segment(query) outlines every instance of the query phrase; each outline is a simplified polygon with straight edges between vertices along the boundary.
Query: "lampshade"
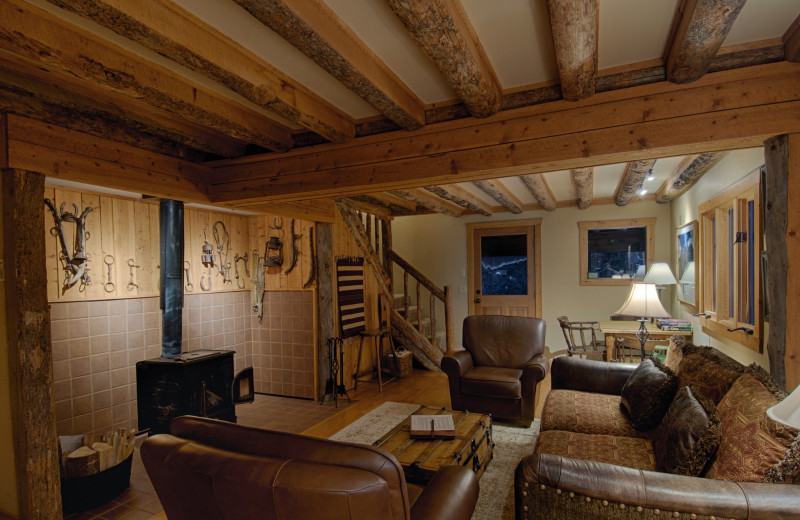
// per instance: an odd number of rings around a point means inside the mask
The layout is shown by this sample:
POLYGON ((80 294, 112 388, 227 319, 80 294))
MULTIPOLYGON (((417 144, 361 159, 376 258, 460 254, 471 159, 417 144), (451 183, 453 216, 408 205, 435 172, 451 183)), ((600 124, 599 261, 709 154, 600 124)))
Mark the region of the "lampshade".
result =
POLYGON ((662 262, 652 263, 643 280, 644 283, 663 285, 672 285, 678 283, 667 263, 662 262))
POLYGON ((695 284, 695 262, 691 261, 693 262, 688 262, 686 267, 680 278, 679 283, 682 284, 695 284))
POLYGON ((630 293, 626 302, 614 313, 620 315, 636 316, 644 318, 668 318, 671 316, 662 305, 660 301, 655 283, 633 282, 630 293))
POLYGON ((767 410, 768 417, 777 422, 796 429, 800 429, 800 385, 794 391, 781 402, 767 410))
POLYGON ((633 277, 633 278, 640 279, 644 278, 644 277, 646 273, 646 267, 644 264, 640 264, 637 268, 637 269, 633 277))

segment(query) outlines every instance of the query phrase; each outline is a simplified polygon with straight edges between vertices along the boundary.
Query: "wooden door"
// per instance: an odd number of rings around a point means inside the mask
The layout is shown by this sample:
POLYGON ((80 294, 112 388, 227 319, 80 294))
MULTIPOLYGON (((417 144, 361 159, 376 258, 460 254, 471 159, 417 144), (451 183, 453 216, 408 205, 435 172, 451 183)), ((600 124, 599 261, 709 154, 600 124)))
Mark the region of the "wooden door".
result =
POLYGON ((470 231, 470 306, 470 315, 505 315, 539 317, 541 310, 537 302, 538 261, 535 247, 537 225, 509 225, 499 226, 495 224, 491 226, 475 226, 470 231))

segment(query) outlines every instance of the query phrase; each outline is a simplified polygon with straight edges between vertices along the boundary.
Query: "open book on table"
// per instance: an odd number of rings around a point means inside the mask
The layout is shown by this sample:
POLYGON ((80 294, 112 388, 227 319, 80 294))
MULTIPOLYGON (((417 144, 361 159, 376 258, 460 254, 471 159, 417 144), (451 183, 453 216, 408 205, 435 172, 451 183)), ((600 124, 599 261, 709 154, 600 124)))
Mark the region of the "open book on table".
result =
POLYGON ((452 415, 411 415, 410 431, 410 435, 415 438, 455 438, 455 427, 452 415))

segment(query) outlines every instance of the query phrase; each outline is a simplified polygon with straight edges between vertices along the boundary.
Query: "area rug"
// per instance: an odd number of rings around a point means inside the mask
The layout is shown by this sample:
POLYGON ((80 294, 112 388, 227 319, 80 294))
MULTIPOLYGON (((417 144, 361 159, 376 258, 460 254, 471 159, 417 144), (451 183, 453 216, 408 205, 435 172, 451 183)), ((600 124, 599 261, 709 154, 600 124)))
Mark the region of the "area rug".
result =
MULTIPOLYGON (((494 423, 493 432, 495 446, 492 460, 480 480, 480 490, 478 502, 471 520, 514 520, 514 503, 513 480, 515 468, 523 456, 533 453, 539 430, 539 422, 537 418, 529 429, 494 423)), ((330 437, 334 440, 370 444, 378 440, 406 417, 419 408, 419 405, 406 403, 385 402, 330 437)))

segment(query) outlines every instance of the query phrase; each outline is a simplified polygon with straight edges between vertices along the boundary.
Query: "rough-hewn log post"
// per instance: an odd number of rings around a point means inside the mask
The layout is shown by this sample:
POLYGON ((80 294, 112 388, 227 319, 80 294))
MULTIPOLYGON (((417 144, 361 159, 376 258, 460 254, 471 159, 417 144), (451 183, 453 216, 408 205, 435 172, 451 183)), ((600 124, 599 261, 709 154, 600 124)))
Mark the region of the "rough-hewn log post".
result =
POLYGON ((48 520, 61 517, 60 474, 55 426, 55 410, 49 306, 47 300, 45 258, 43 197, 44 193, 44 175, 15 169, 4 169, 2 173, 3 253, 5 265, 5 300, 9 362, 9 378, 20 518, 48 520))
POLYGON ((788 180, 800 174, 800 134, 775 136, 765 142, 766 184, 765 219, 766 248, 768 257, 767 278, 768 282, 767 291, 770 324, 767 348, 770 364, 770 373, 779 385, 791 391, 800 383, 800 347, 797 343, 800 338, 800 329, 795 320, 786 318, 797 316, 800 311, 800 275, 794 270, 788 269, 788 259, 800 256, 800 207, 796 202, 800 194, 800 186, 788 180))
MULTIPOLYGON (((332 223, 315 223, 316 236, 317 276, 316 290, 317 294, 317 313, 318 383, 318 400, 324 398, 329 374, 329 365, 330 361, 327 346, 327 339, 335 336, 333 290, 333 270, 332 223)), ((335 392, 336 381, 330 381, 333 386, 331 390, 335 392)))

